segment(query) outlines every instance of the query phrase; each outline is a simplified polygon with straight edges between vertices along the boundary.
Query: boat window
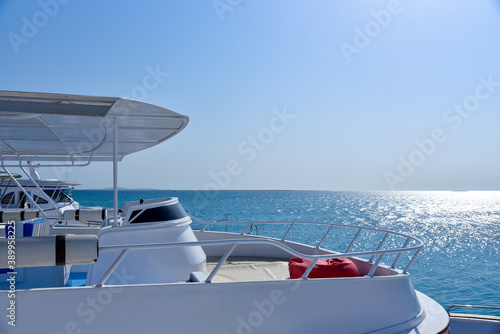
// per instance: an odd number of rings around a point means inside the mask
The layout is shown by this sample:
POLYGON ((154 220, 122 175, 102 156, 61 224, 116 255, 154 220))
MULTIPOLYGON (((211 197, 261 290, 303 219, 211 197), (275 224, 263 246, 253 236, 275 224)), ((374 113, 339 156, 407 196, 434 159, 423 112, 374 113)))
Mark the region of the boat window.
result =
POLYGON ((71 200, 64 190, 44 190, 45 193, 49 196, 56 202, 71 202, 71 200))
POLYGON ((142 210, 133 211, 130 217, 131 224, 146 223, 154 222, 167 221, 183 218, 187 216, 187 214, 183 208, 180 203, 176 203, 176 204, 148 209, 146 210, 136 218, 134 219, 142 210))
POLYGON ((12 192, 3 197, 1 201, 1 204, 10 204, 14 203, 15 199, 15 194, 16 193, 12 192))
POLYGON ((34 195, 33 198, 37 204, 47 204, 48 202, 48 201, 38 196, 34 195))

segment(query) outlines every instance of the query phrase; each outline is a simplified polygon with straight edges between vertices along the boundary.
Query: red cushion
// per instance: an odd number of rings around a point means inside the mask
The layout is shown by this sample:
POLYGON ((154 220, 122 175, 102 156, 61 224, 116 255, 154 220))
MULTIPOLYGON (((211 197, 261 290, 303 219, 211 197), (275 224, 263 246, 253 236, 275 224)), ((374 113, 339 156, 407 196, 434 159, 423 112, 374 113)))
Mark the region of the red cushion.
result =
MULTIPOLYGON (((335 258, 333 259, 322 259, 318 260, 309 274, 307 278, 320 278, 343 277, 359 277, 359 271, 355 264, 350 260, 346 258, 335 258)), ((295 257, 289 260, 289 266, 290 278, 294 279, 301 278, 308 267, 312 260, 304 259, 297 257, 295 257)))

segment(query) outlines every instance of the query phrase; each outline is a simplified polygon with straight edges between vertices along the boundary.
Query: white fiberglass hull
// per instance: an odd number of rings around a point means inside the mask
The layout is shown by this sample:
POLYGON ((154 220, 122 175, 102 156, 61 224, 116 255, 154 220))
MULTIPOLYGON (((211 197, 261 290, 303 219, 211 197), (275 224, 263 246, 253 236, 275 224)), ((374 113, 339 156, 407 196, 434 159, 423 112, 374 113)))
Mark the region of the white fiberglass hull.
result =
MULTIPOLYGON (((365 275, 371 265, 356 260, 363 275, 359 277, 297 280, 286 279, 253 281, 243 280, 228 282, 186 282, 154 284, 133 284, 135 278, 129 270, 117 268, 104 287, 91 286, 35 289, 15 291, 15 327, 9 325, 9 319, 5 316, 0 322, 0 333, 108 333, 135 334, 143 332, 152 333, 212 333, 216 334, 245 333, 281 333, 292 334, 315 333, 425 333, 432 334, 444 332, 447 328, 449 320, 445 310, 430 298, 414 290, 409 275, 396 270, 379 267, 373 276, 365 275)), ((261 256, 261 252, 273 257, 280 257, 280 249, 266 245, 242 244, 235 249, 235 256, 261 256)), ((213 232, 196 232, 199 241, 216 240, 234 237, 230 234, 213 232)), ((305 253, 318 252, 315 248, 287 242, 283 243, 305 253)), ((227 247, 216 247, 204 248, 208 256, 221 256, 227 247)), ((9 305, 8 291, 0 291, 0 309, 6 310, 9 305)), ((259 239, 255 236, 241 235, 241 239, 259 239)))
MULTIPOLYGON (((337 279, 333 285, 330 278, 304 281, 293 280, 258 282, 216 283, 209 284, 201 283, 118 286, 101 288, 91 287, 25 290, 16 292, 16 318, 15 327, 9 325, 6 320, 2 320, 0 329, 2 333, 107 333, 134 334, 143 332, 154 333, 297 333, 363 333, 380 330, 376 333, 409 333, 420 325, 419 333, 438 333, 447 326, 447 322, 439 317, 440 310, 425 296, 415 294, 408 277, 393 276, 373 279, 360 278, 354 279, 337 279), (387 295, 387 291, 409 292, 407 294, 396 293, 387 295), (420 302, 424 304, 424 310, 420 306, 420 302)), ((0 293, 0 309, 6 310, 8 306, 7 290, 0 293)), ((125 271, 111 277, 118 283, 126 282, 129 277, 125 271)))

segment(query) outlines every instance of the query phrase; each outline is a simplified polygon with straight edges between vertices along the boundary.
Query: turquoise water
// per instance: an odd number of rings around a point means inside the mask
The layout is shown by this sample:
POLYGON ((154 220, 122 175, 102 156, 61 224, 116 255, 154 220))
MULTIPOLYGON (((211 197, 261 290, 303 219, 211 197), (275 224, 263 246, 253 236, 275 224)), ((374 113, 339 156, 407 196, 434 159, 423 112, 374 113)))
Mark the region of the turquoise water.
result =
MULTIPOLYGON (((188 213, 206 221, 222 220, 227 212, 232 214, 228 216, 230 221, 256 222, 261 221, 293 221, 324 222, 375 227, 409 234, 422 240, 425 246, 422 252, 409 271, 415 288, 433 298, 446 308, 454 304, 470 304, 500 306, 500 192, 335 192, 313 191, 223 191, 213 192, 191 191, 119 191, 120 207, 127 201, 164 197, 177 197, 188 213)), ((76 190, 72 196, 83 205, 112 207, 112 191, 76 190)), ((310 228, 292 236, 298 241, 318 242, 325 230, 310 228)))

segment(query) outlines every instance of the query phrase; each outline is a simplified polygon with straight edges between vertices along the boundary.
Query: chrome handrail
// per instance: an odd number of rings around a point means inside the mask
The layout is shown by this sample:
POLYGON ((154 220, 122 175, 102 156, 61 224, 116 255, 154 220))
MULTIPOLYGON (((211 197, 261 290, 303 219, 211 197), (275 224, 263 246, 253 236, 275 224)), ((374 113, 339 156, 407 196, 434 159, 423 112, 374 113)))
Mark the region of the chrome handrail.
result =
MULTIPOLYGON (((317 225, 330 226, 332 225, 338 227, 356 229, 360 229, 370 231, 378 232, 387 233, 404 237, 416 241, 421 242, 419 239, 406 234, 400 232, 396 232, 383 229, 362 226, 341 224, 334 223, 314 222, 304 222, 298 221, 292 222, 288 221, 276 222, 226 222, 222 223, 216 222, 210 222, 204 221, 193 216, 189 215, 190 217, 203 224, 210 225, 223 225, 227 224, 232 225, 249 225, 256 224, 263 225, 261 224, 274 225, 286 225, 291 224, 298 225, 296 224, 311 225, 317 225)), ((202 230, 206 229, 205 226, 202 230)))
POLYGON ((500 307, 488 306, 470 305, 464 305, 456 304, 451 306, 447 309, 448 316, 449 314, 450 316, 450 310, 454 308, 466 308, 481 309, 496 310, 500 310, 500 307))
MULTIPOLYGON (((302 253, 282 243, 290 230, 288 229, 283 239, 279 239, 261 236, 250 238, 242 238, 219 240, 196 241, 188 242, 175 242, 144 244, 109 246, 105 246, 99 247, 99 252, 121 251, 122 255, 117 258, 98 282, 95 286, 102 287, 119 264, 130 251, 169 248, 202 246, 207 247, 225 245, 229 245, 228 250, 221 258, 218 263, 209 275, 205 283, 211 283, 213 278, 217 273, 220 268, 233 252, 237 245, 244 244, 265 244, 282 249, 293 256, 311 260, 310 264, 301 279, 306 279, 316 262, 321 259, 330 259, 344 257, 351 257, 372 256, 372 259, 378 255, 378 257, 367 276, 373 277, 376 270, 380 264, 383 257, 388 254, 397 254, 396 259, 392 265, 394 269, 402 253, 409 253, 414 252, 402 273, 406 274, 408 270, 415 261, 423 247, 423 242, 417 238, 401 233, 368 227, 363 227, 329 223, 285 222, 251 222, 245 223, 229 222, 225 222, 221 225, 229 224, 233 225, 237 224, 246 226, 240 234, 230 233, 236 236, 244 236, 244 233, 254 224, 265 224, 278 225, 288 224, 325 225, 330 227, 323 237, 318 245, 318 247, 331 231, 333 227, 338 227, 359 229, 347 250, 342 253, 333 253, 321 255, 311 255, 302 253), (348 252, 356 239, 363 230, 378 232, 386 234, 376 250, 370 251, 348 252), (381 249, 382 245, 387 239, 387 235, 393 235, 405 238, 405 244, 401 247, 385 249, 381 249), (408 246, 411 241, 417 242, 415 246, 408 246)), ((202 234, 211 224, 220 225, 218 223, 208 222, 204 222, 192 216, 192 218, 202 223, 206 224, 200 231, 202 234)))

